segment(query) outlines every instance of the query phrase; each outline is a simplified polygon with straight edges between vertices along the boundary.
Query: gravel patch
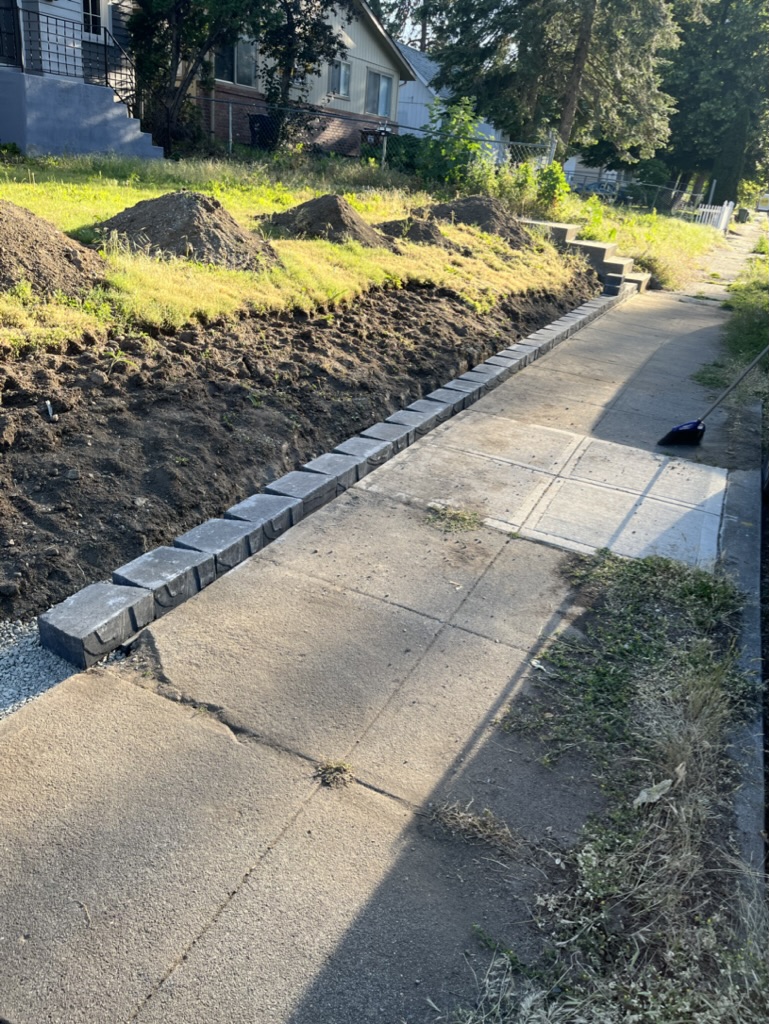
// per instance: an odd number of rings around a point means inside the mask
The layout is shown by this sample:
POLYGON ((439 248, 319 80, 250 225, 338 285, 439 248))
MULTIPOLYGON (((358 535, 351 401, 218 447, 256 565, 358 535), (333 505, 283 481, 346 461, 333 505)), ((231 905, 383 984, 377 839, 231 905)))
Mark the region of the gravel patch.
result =
POLYGON ((0 621, 0 721, 31 700, 78 671, 74 666, 41 648, 39 642, 36 620, 25 621, 0 621))

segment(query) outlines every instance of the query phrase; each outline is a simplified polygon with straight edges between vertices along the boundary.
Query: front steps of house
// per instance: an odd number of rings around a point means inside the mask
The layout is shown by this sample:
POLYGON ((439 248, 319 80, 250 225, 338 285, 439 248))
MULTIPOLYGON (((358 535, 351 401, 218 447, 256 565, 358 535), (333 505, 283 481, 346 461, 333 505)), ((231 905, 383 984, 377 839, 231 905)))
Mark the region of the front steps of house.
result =
POLYGON ((594 269, 603 283, 607 294, 618 294, 623 284, 633 284, 640 293, 646 290, 651 279, 651 273, 633 270, 634 262, 632 258, 617 256, 618 246, 614 243, 597 242, 577 239, 578 225, 572 224, 522 219, 521 224, 545 232, 556 246, 580 253, 594 269))
POLYGON ((79 79, 54 76, 24 74, 19 69, 0 67, 0 143, 15 143, 26 155, 103 153, 108 152, 147 159, 162 158, 162 150, 152 144, 151 136, 141 131, 138 120, 130 117, 126 108, 109 88, 88 84, 79 79))

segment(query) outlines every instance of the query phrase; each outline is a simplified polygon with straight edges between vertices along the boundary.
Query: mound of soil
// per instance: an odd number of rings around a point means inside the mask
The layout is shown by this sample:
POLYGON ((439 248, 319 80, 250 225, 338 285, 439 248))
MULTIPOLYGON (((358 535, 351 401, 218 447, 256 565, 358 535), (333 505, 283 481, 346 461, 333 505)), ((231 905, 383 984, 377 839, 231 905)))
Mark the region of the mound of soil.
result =
POLYGON ((341 196, 329 194, 311 200, 280 214, 275 214, 264 220, 265 226, 295 238, 322 238, 338 243, 353 240, 366 247, 390 247, 386 239, 364 221, 349 203, 341 196))
POLYGON ((532 245, 530 237, 515 218, 511 215, 502 202, 495 198, 483 196, 469 196, 449 203, 437 204, 430 209, 430 215, 436 219, 477 226, 487 233, 501 236, 514 250, 532 245))
POLYGON ((133 248, 163 257, 174 256, 240 270, 259 270, 276 262, 277 257, 269 243, 255 235, 245 233, 218 200, 202 194, 188 191, 180 191, 142 202, 95 226, 104 237, 115 231, 133 248))
POLYGON ((35 292, 46 295, 59 291, 72 298, 103 281, 107 265, 96 253, 68 237, 47 221, 7 201, 0 200, 0 290, 7 290, 25 280, 29 282, 35 292))
POLYGON ((200 327, 153 340, 131 336, 119 339, 119 360, 113 349, 72 341, 62 353, 37 352, 16 360, 0 360, 0 619, 36 614, 145 551, 220 513, 269 482, 426 393, 508 344, 551 321, 599 292, 597 277, 588 271, 576 272, 565 289, 515 297, 480 316, 449 291, 430 288, 406 288, 373 292, 349 308, 336 308, 333 314, 252 315, 233 323, 200 327))
POLYGON ((435 222, 427 219, 416 218, 390 221, 377 225, 377 230, 395 240, 407 240, 419 244, 427 244, 449 249, 455 248, 440 231, 435 222))

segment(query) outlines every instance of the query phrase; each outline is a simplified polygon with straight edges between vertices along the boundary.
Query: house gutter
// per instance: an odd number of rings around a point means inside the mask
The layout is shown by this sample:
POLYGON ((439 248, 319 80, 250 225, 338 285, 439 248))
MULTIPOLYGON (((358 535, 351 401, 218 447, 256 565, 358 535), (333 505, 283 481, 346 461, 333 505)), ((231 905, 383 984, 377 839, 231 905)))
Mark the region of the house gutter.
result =
POLYGON ((23 74, 25 71, 25 58, 26 50, 24 33, 23 10, 23 0, 16 0, 16 5, 18 12, 19 53, 20 69, 23 74))

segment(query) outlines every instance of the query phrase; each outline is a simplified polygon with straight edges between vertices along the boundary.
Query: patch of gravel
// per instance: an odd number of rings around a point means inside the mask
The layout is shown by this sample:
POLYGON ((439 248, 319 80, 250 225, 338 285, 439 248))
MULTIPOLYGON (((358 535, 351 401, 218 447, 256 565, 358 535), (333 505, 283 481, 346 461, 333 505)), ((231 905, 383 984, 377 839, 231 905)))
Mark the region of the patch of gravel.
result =
POLYGON ((52 224, 23 208, 4 200, 0 200, 0 290, 7 290, 27 280, 34 292, 48 296, 58 291, 72 297, 76 296, 102 281, 108 268, 106 263, 98 254, 65 235, 52 224))
POLYGON ((142 201, 94 227, 105 238, 114 232, 134 249, 162 257, 173 256, 234 269, 258 271, 277 262, 277 256, 270 244, 256 234, 244 232, 218 200, 203 194, 187 191, 166 194, 155 199, 142 201))
POLYGON ((78 671, 74 666, 45 650, 40 646, 36 621, 0 620, 0 721, 31 700, 78 671))

